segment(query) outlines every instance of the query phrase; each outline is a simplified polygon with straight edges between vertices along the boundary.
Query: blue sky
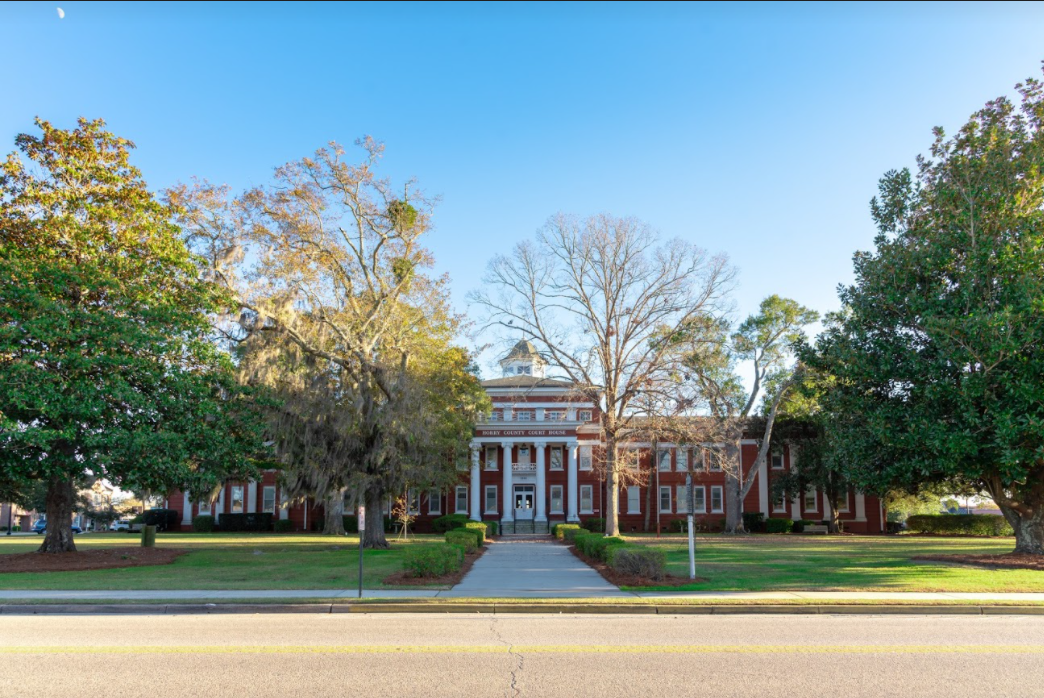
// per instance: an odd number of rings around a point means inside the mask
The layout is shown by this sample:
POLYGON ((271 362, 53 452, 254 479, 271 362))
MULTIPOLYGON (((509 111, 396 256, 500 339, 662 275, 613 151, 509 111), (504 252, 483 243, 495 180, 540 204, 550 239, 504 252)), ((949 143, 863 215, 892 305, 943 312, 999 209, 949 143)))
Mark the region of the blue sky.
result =
POLYGON ((874 233, 867 209, 878 179, 888 169, 910 166, 931 141, 931 126, 954 129, 985 102, 1039 72, 1044 53, 1044 4, 757 4, 369 5, 52 3, 0 3, 0 58, 4 67, 0 122, 2 151, 11 151, 15 134, 31 129, 35 114, 67 127, 80 115, 105 118, 113 131, 137 142, 136 162, 155 189, 197 176, 241 188, 266 181, 274 166, 309 154, 332 139, 347 145, 366 133, 386 143, 385 173, 398 181, 415 176, 427 193, 441 196, 430 243, 440 270, 451 273, 456 307, 465 311, 464 294, 478 284, 487 259, 533 234, 553 212, 633 214, 662 231, 728 254, 739 270, 738 314, 750 313, 765 295, 779 293, 822 311, 837 308, 836 285, 851 280, 851 254, 869 247, 874 233))

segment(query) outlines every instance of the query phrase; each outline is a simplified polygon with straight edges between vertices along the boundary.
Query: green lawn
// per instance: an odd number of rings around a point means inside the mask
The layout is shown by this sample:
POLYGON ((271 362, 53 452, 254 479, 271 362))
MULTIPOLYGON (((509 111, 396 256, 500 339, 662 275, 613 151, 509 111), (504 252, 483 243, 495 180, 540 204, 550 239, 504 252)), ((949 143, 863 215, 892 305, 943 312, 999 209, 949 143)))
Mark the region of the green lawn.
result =
MULTIPOLYGON (((1013 550, 1015 539, 939 538, 906 536, 856 537, 766 535, 732 538, 713 536, 696 536, 696 574, 708 581, 672 589, 703 591, 921 591, 944 592, 1044 592, 1044 572, 1025 570, 996 570, 913 561, 912 557, 922 554, 1003 553, 1013 550)), ((649 536, 629 536, 628 541, 659 547, 667 552, 668 572, 680 576, 688 576, 687 542, 684 536, 672 536, 659 539, 649 536)))
MULTIPOLYGON (((178 534, 159 534, 156 545, 187 549, 191 551, 170 565, 76 572, 26 573, 0 573, 0 589, 109 590, 220 589, 352 589, 358 585, 358 536, 333 538, 314 534, 178 534)), ((364 587, 381 589, 384 577, 401 569, 402 554, 406 547, 421 542, 442 542, 442 536, 423 535, 410 538, 409 543, 392 540, 390 551, 367 550, 364 555, 364 587)), ((139 545, 139 536, 125 533, 93 533, 76 536, 78 549, 139 545)), ((41 536, 0 536, 0 554, 30 552, 40 545, 41 536)))

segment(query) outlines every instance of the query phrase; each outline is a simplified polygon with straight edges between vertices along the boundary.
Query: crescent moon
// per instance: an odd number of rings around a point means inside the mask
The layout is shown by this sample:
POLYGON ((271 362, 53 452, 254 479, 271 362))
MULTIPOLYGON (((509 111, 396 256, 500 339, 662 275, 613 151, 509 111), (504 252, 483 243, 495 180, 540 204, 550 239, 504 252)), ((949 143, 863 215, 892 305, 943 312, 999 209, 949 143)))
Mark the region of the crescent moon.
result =
POLYGON ((60 7, 57 8, 57 13, 59 17, 59 19, 63 19, 65 15, 65 14, 64 10, 60 7))

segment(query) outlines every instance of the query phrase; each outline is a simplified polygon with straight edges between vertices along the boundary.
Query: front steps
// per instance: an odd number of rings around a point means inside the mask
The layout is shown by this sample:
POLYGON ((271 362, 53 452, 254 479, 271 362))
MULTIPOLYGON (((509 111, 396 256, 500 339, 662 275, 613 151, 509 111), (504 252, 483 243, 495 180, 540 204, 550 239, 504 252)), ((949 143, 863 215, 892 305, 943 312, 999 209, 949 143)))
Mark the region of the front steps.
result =
POLYGON ((517 520, 509 522, 501 521, 500 530, 501 535, 550 535, 550 528, 548 522, 536 522, 532 520, 517 520))

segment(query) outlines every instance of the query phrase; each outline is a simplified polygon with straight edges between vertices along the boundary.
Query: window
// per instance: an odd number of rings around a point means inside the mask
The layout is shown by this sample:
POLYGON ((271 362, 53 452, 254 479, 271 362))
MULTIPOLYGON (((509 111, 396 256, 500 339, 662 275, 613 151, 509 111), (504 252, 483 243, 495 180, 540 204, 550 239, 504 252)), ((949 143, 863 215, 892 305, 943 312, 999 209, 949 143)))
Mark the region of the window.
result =
POLYGON ((659 511, 662 513, 671 513, 671 488, 668 486, 661 486, 659 490, 659 511))
POLYGON ((534 413, 529 410, 517 410, 514 414, 515 420, 520 421, 533 421, 534 413))
POLYGON ((490 470, 496 470, 498 467, 498 448, 495 446, 490 446, 486 448, 485 455, 485 469, 490 470))
POLYGON ((492 421, 503 421, 503 410, 497 409, 491 412, 489 420, 492 421))
POLYGON ((838 502, 837 511, 843 513, 849 512, 848 499, 848 492, 846 491, 838 494, 838 502))
POLYGON ((457 486, 455 492, 455 513, 460 514, 468 514, 468 488, 465 486, 457 486))
POLYGON ((582 485, 580 488, 580 513, 585 514, 589 514, 593 513, 593 485, 582 485))
POLYGON ((722 472, 722 467, 721 461, 722 453, 720 447, 709 447, 704 450, 704 469, 713 472, 722 472))
POLYGON ((527 465, 531 463, 531 449, 527 446, 520 446, 518 449, 518 462, 521 464, 527 464, 527 465))
POLYGON ((581 446, 579 450, 579 470, 592 470, 592 446, 581 446))
POLYGON ((420 514, 420 493, 417 491, 412 489, 407 491, 408 514, 420 514))
POLYGON ((276 503, 276 488, 273 486, 266 486, 263 488, 262 507, 262 513, 275 513, 276 503))
POLYGON ((523 374, 523 368, 522 366, 518 366, 516 369, 516 374, 519 375, 523 374))
POLYGON ((671 470, 670 455, 670 451, 666 449, 658 450, 657 459, 657 464, 658 470, 662 472, 671 470))
POLYGON ((818 511, 817 502, 817 494, 815 490, 808 490, 804 496, 804 509, 810 512, 814 512, 818 511))
POLYGON ((723 513, 723 488, 720 486, 711 486, 711 509, 712 513, 723 513))
POLYGON ((590 422, 592 419, 592 410, 577 410, 577 420, 583 422, 590 422))
POLYGON ((689 514, 688 505, 688 499, 687 486, 683 484, 676 486, 676 493, 677 513, 682 514, 689 514))
POLYGON ((783 455, 782 451, 773 451, 771 454, 771 470, 783 470, 784 466, 784 462, 783 455))
POLYGON ((233 486, 231 489, 231 513, 243 513, 244 509, 244 486, 233 486))
POLYGON ((688 469, 688 448, 678 448, 676 451, 676 462, 677 471, 684 472, 688 469))
POLYGON ((564 513, 563 508, 563 487, 560 485, 552 485, 550 488, 550 514, 560 514, 564 513))
POLYGON ((562 447, 552 447, 550 451, 550 470, 563 470, 563 452, 562 447))
POLYGON ((497 486, 493 485, 485 487, 485 513, 490 514, 496 514, 498 510, 498 495, 497 486))
POLYGON ((544 415, 545 420, 550 421, 560 421, 565 420, 566 416, 566 412, 563 410, 545 410, 544 415))
POLYGON ((640 487, 636 486, 629 486, 627 489, 627 510, 628 514, 640 514, 640 487))
POLYGON ((785 494, 781 493, 776 498, 773 503, 773 512, 780 512, 785 513, 787 510, 787 504, 785 494))
POLYGON ((706 509, 705 488, 702 486, 695 486, 693 490, 693 504, 694 502, 693 511, 695 513, 706 513, 706 509))
POLYGON ((441 494, 438 490, 429 490, 428 497, 429 506, 428 511, 429 514, 441 514, 441 494))
POLYGON ((210 515, 212 510, 212 506, 211 502, 209 498, 198 502, 198 509, 199 515, 210 515))

